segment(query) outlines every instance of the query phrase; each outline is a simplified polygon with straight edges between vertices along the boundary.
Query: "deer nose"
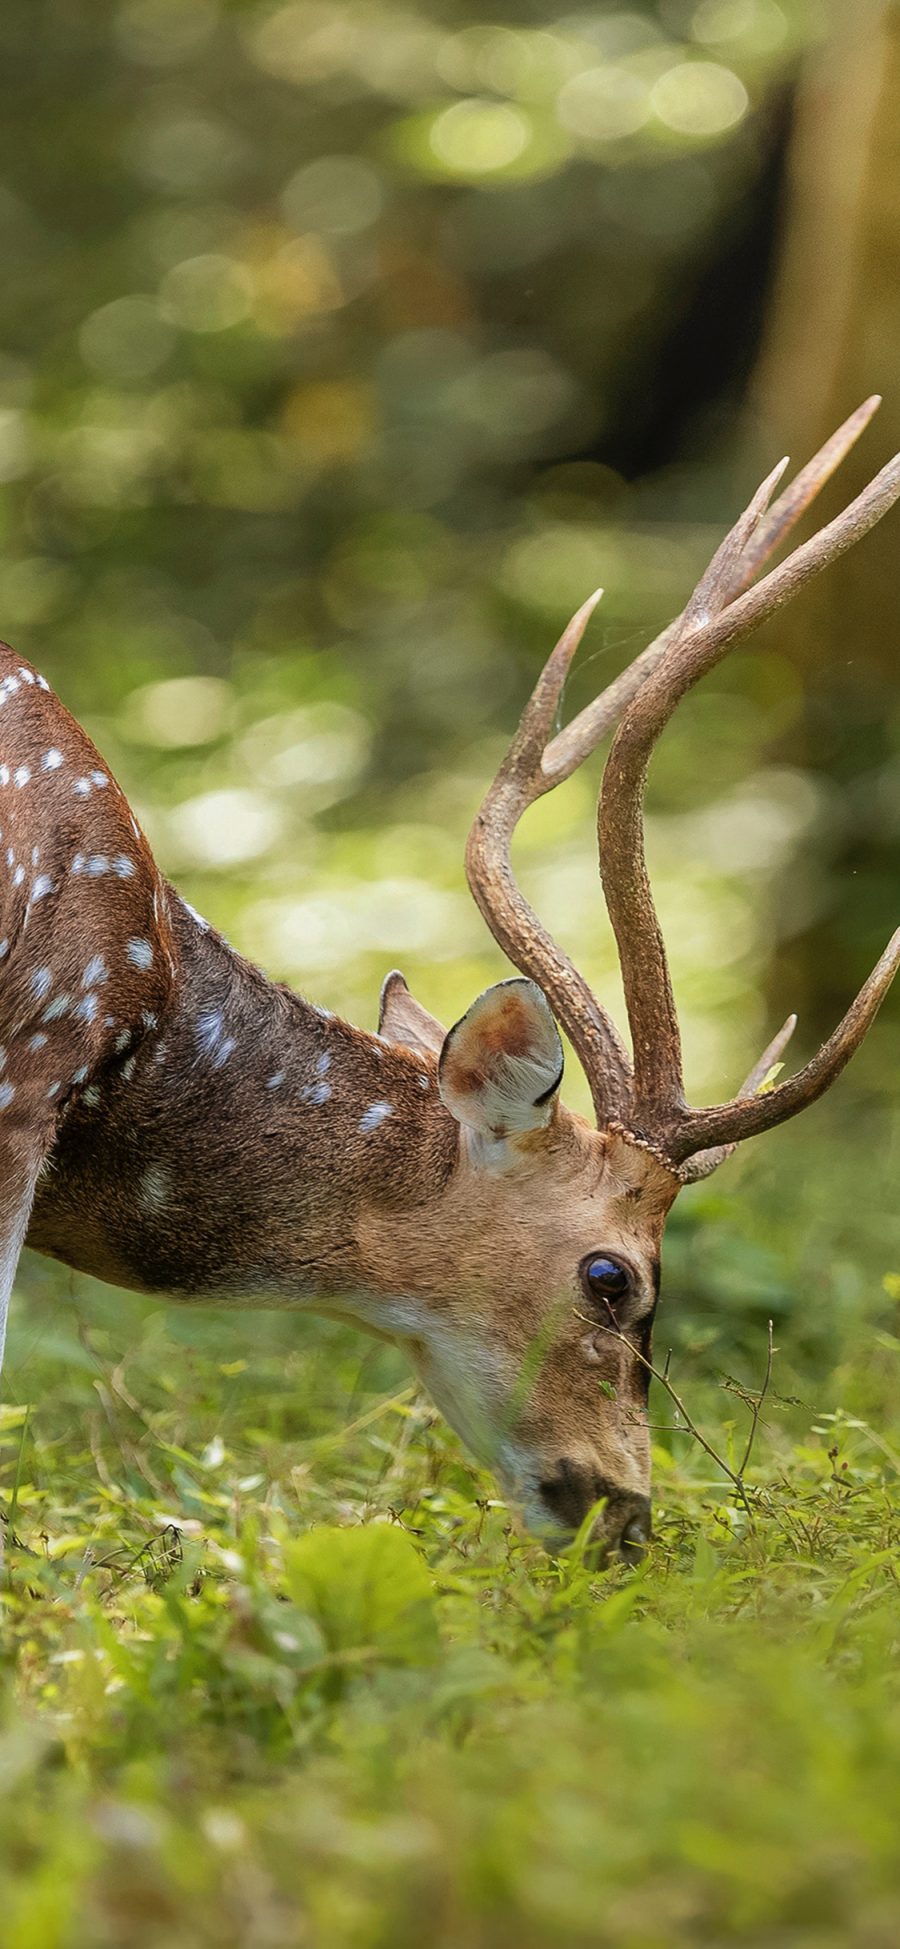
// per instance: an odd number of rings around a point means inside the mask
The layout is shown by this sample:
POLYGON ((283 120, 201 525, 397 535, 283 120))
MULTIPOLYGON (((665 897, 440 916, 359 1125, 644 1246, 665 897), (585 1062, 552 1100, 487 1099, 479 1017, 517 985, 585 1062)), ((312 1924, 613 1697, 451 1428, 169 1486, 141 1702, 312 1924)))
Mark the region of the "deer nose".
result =
POLYGON ((635 1564, 644 1555, 651 1533, 651 1506, 649 1497, 623 1489, 583 1462, 564 1457, 557 1466, 557 1472, 540 1483, 541 1499, 557 1523, 575 1533, 593 1504, 602 1501, 606 1504, 592 1532, 591 1545, 598 1558, 604 1558, 616 1551, 625 1562, 635 1564))
POLYGON ((632 1563, 640 1562, 649 1544, 652 1528, 650 1503, 648 1498, 640 1498, 641 1507, 625 1522, 618 1538, 617 1546, 619 1554, 625 1562, 632 1563))
POLYGON ((626 1492, 609 1502, 594 1527, 591 1542, 592 1551, 601 1567, 615 1555, 632 1567, 640 1563, 646 1553, 651 1533, 651 1505, 648 1497, 626 1492))

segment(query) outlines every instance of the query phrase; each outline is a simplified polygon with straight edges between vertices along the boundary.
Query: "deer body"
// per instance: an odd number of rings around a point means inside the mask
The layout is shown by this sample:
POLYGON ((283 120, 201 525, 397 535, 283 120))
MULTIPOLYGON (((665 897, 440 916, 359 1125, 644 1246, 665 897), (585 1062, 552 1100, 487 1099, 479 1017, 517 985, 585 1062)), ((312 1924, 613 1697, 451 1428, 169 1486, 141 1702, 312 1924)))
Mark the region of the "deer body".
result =
POLYGON ((352 1246, 355 1215, 375 1156, 379 1197, 408 1205, 435 1188, 449 1167, 450 1120, 436 1098, 433 1057, 416 1058, 336 1019, 265 979, 190 911, 161 875, 118 787, 87 737, 32 668, 4 645, 0 649, 0 843, 5 861, 0 906, 0 1135, 6 1203, 41 1155, 27 1243, 118 1284, 198 1298, 285 1297, 350 1289, 362 1274, 352 1246))
POLYGON ((598 1538, 630 1555, 649 1534, 648 1369, 664 1219, 683 1182, 710 1172, 739 1140, 795 1113, 830 1084, 867 1030, 900 959, 898 934, 831 1039, 803 1070, 760 1095, 794 1023, 773 1040, 734 1101, 700 1111, 685 1103, 674 1001, 643 859, 641 804, 649 750, 680 695, 765 614, 878 518, 900 493, 896 461, 836 520, 753 588, 751 580, 872 414, 869 401, 769 509, 770 480, 720 549, 681 618, 565 730, 551 735, 562 686, 594 601, 579 610, 551 656, 469 839, 469 885, 496 938, 521 972, 484 993, 448 1033, 414 1000, 397 972, 384 984, 378 1034, 367 1034, 266 979, 188 908, 161 875, 123 794, 90 741, 31 665, 0 645, 0 1342, 22 1242, 110 1282, 192 1301, 318 1307, 397 1341, 468 1445, 491 1464, 536 1531, 567 1536, 599 1502, 598 1538), (633 1063, 606 1013, 531 912, 511 875, 510 838, 523 809, 570 772, 619 719, 601 796, 599 831, 605 894, 619 945, 634 1052, 633 1063), (550 1001, 589 1074, 597 1128, 560 1103, 563 1051, 550 1001))
MULTIPOLYGON (((510 1173, 468 1165, 460 1127, 439 1096, 436 1051, 365 1033, 266 979, 190 910, 160 874, 122 794, 90 741, 31 667, 5 646, 0 651, 0 843, 8 846, 0 1023, 8 1097, 0 1114, 2 1217, 13 1243, 6 1300, 26 1222, 25 1243, 109 1283, 189 1301, 317 1307, 398 1340, 471 1447, 501 1468, 523 1502, 529 1498, 514 1440, 496 1439, 497 1402, 515 1391, 524 1345, 539 1336, 553 1261, 571 1233, 579 1179, 587 1240, 595 1235, 594 1205, 613 1189, 620 1211, 617 1240, 628 1237, 635 1208, 656 1208, 655 1245, 676 1182, 653 1162, 653 1194, 642 1188, 649 1160, 613 1139, 598 1152, 598 1135, 555 1103, 510 1173), (522 1199, 533 1208, 534 1288, 529 1301, 514 1278, 497 1303, 497 1257, 518 1250, 522 1199), (50 834, 33 860, 35 831, 50 834)), ((537 1411, 551 1430, 565 1406, 576 1425, 579 1409, 558 1346, 541 1377, 537 1411)), ((611 1470, 623 1512, 635 1514, 646 1495, 628 1443, 612 1443, 611 1470)), ((608 1386, 620 1380, 621 1350, 613 1345, 602 1356, 608 1386)), ((639 1370, 627 1383, 639 1414, 647 1391, 639 1370)), ((591 1408, 599 1373, 586 1369, 591 1408)))
POLYGON ((321 1012, 267 980, 186 910, 176 894, 161 881, 159 897, 170 917, 174 969, 150 1027, 138 1016, 112 1036, 112 1048, 68 1100, 48 1171, 39 1182, 27 1242, 69 1261, 75 1248, 81 1269, 126 1286, 195 1300, 291 1303, 311 1294, 350 1293, 363 1276, 355 1236, 358 1210, 376 1158, 378 1196, 410 1205, 437 1187, 448 1149, 445 1113, 422 1063, 321 1012))

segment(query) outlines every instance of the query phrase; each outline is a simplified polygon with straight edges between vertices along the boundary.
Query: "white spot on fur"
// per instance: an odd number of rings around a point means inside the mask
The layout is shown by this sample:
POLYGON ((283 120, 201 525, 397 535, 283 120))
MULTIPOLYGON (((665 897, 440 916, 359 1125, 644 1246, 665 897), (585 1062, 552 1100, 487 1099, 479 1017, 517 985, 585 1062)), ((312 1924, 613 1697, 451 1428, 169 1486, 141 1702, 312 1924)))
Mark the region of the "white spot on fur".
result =
POLYGON ((108 786, 109 780, 106 774, 98 770, 93 770, 90 775, 91 781, 97 789, 103 789, 108 786))
POLYGON ((62 993, 49 1003, 42 1015, 42 1021, 46 1023, 59 1019, 66 1014, 71 1006, 72 999, 70 994, 62 993))
POLYGON ((41 1000, 47 995, 52 985, 52 973, 49 967, 43 966, 33 971, 30 980, 31 989, 36 999, 41 1000))
POLYGON ((89 988, 97 986, 107 981, 109 977, 109 970, 103 954, 94 955, 86 966, 82 978, 82 987, 89 988))
POLYGON ((87 874, 92 877, 100 877, 106 874, 110 869, 110 862, 108 856, 102 855, 96 855, 88 858, 86 869, 87 874))
POLYGON ((91 793, 92 788, 90 780, 85 777, 79 777, 75 782, 73 788, 75 796, 81 799, 86 799, 91 793))
POLYGON ((326 1074, 330 1068, 331 1064, 331 1056, 327 1051, 318 1057, 315 1067, 317 1075, 322 1076, 326 1074))
POLYGON ((222 1013, 218 1010, 211 1010, 199 1015, 195 1027, 195 1033, 198 1046, 202 1054, 209 1055, 214 1051, 222 1035, 224 1025, 222 1013))
POLYGON ((38 1032, 31 1037, 28 1043, 28 1050, 35 1053, 47 1044, 48 1038, 45 1033, 38 1032))
POLYGON ((285 1077, 285 1072, 281 1070, 269 1077, 266 1084, 267 1090, 274 1090, 280 1087, 284 1083, 285 1077))
POLYGON ((7 786, 10 781, 10 774, 9 767, 5 764, 0 764, 0 786, 7 786))
POLYGON ((135 937, 128 941, 126 949, 126 956, 129 962, 135 967, 146 971, 152 967, 154 956, 151 942, 145 938, 135 937))
POLYGON ((78 1068, 73 1074, 71 1080, 73 1085, 79 1086, 85 1082, 88 1074, 88 1068, 86 1065, 78 1068))
POLYGON ((76 1018, 87 1023, 92 1022, 96 1017, 98 1010, 98 1003, 96 995, 89 992, 76 1006, 74 1012, 76 1018))
POLYGON ((13 885, 17 887, 23 884, 25 877, 25 869, 23 865, 18 865, 13 876, 13 885))
POLYGON ((54 890, 53 883, 49 875, 43 874, 37 877, 32 886, 31 893, 31 903, 35 904, 54 890))
POLYGON ((55 1081, 48 1087, 47 1094, 48 1099, 52 1099, 59 1091, 61 1087, 60 1081, 55 1081))
POLYGON ((393 1105, 380 1101, 371 1105, 364 1113, 359 1123, 358 1128, 361 1133, 367 1134, 378 1128, 393 1112, 393 1105))
POLYGON ((221 1068, 228 1059, 236 1046, 234 1037, 225 1033, 224 1019, 221 1010, 209 1010, 198 1016, 195 1026, 196 1041, 201 1054, 212 1059, 213 1068, 221 1068))
POLYGON ((35 684, 35 678, 33 673, 25 667, 19 667, 18 675, 22 681, 31 686, 35 684))
POLYGON ((136 1057, 130 1056, 122 1066, 121 1074, 124 1080, 130 1081, 134 1073, 136 1065, 136 1057))
POLYGON ((0 1084, 0 1110, 5 1109, 12 1101, 15 1095, 15 1087, 7 1082, 0 1084))
POLYGON ((18 766, 13 776, 13 783, 20 789, 29 783, 32 775, 30 768, 25 764, 18 766))
POLYGON ((97 1107, 101 1100, 101 1094, 100 1089, 96 1086, 90 1086, 84 1090, 83 1097, 83 1102, 90 1107, 97 1107))
POLYGON ((322 1082, 303 1088, 299 1093, 300 1101, 320 1106, 330 1099, 331 1089, 327 1083, 322 1082))
POLYGON ((113 862, 113 871, 117 877, 123 880, 133 877, 136 871, 135 863, 129 856, 119 855, 113 862))
POLYGON ((0 943, 0 959, 5 958, 9 951, 9 942, 8 938, 4 938, 0 943))
POLYGON ((122 1053, 129 1047, 132 1038, 130 1030, 123 1030, 116 1038, 114 1046, 116 1053, 122 1053))
POLYGON ((63 753, 54 747, 50 747, 42 756, 41 765, 42 771, 51 772, 60 768, 64 762, 63 753))
POLYGON ((144 1208, 150 1210, 160 1210, 168 1201, 170 1186, 170 1175, 162 1166, 152 1165, 146 1169, 140 1181, 139 1201, 144 1208))

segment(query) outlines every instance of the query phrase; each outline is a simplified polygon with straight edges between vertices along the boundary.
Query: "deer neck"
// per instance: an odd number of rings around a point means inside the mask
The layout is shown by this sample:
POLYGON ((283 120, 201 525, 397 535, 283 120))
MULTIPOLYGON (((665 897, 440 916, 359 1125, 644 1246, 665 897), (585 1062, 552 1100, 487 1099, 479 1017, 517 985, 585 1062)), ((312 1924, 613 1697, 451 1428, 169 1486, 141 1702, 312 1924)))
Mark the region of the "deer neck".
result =
POLYGON ((27 1243, 93 1275, 132 1288, 218 1303, 325 1303, 351 1313, 358 1288, 366 1324, 379 1326, 365 1292, 378 1282, 359 1247, 360 1225, 372 1209, 406 1214, 438 1195, 453 1173, 457 1152, 456 1127, 438 1098, 434 1062, 361 1031, 267 979, 167 893, 176 953, 169 997, 157 1019, 88 1080, 64 1114, 50 1164, 36 1197, 27 1243))

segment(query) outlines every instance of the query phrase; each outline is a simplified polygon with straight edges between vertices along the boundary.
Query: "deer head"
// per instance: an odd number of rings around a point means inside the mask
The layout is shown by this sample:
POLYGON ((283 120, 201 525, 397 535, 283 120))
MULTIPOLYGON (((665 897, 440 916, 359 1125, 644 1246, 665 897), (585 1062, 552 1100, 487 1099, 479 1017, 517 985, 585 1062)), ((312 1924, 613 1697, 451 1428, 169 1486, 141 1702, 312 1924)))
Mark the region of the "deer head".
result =
POLYGON ((757 583, 755 577, 864 427, 878 400, 860 409, 772 505, 786 462, 767 479, 718 551, 680 618, 564 730, 553 731, 565 679, 598 596, 579 608, 550 656, 469 836, 467 871, 471 891, 494 937, 521 975, 486 992, 448 1034, 415 1002, 398 973, 388 978, 382 998, 381 1034, 436 1064, 440 1098, 458 1127, 458 1160, 439 1196, 404 1214, 374 1210, 363 1232, 369 1281, 385 1293, 415 1294, 415 1304, 396 1303, 391 1322, 446 1416, 494 1469, 535 1530, 558 1538, 574 1531, 597 1502, 596 1538, 628 1556, 649 1534, 648 1369, 664 1219, 682 1185, 708 1175, 741 1142, 797 1114, 830 1087, 870 1026, 900 960, 898 931, 832 1037, 798 1073, 765 1089, 795 1027, 792 1016, 760 1057, 736 1098, 712 1108, 691 1108, 684 1095, 679 1029, 665 953, 645 866, 641 810, 652 747, 681 697, 735 644, 871 527, 900 494, 900 460, 894 460, 844 512, 757 583), (543 928, 513 879, 511 837, 526 808, 569 776, 617 723, 598 804, 600 879, 618 946, 631 1035, 632 1055, 588 985, 543 928), (565 1109, 559 1098, 564 1056, 557 1023, 566 1031, 590 1083, 597 1128, 565 1109))

